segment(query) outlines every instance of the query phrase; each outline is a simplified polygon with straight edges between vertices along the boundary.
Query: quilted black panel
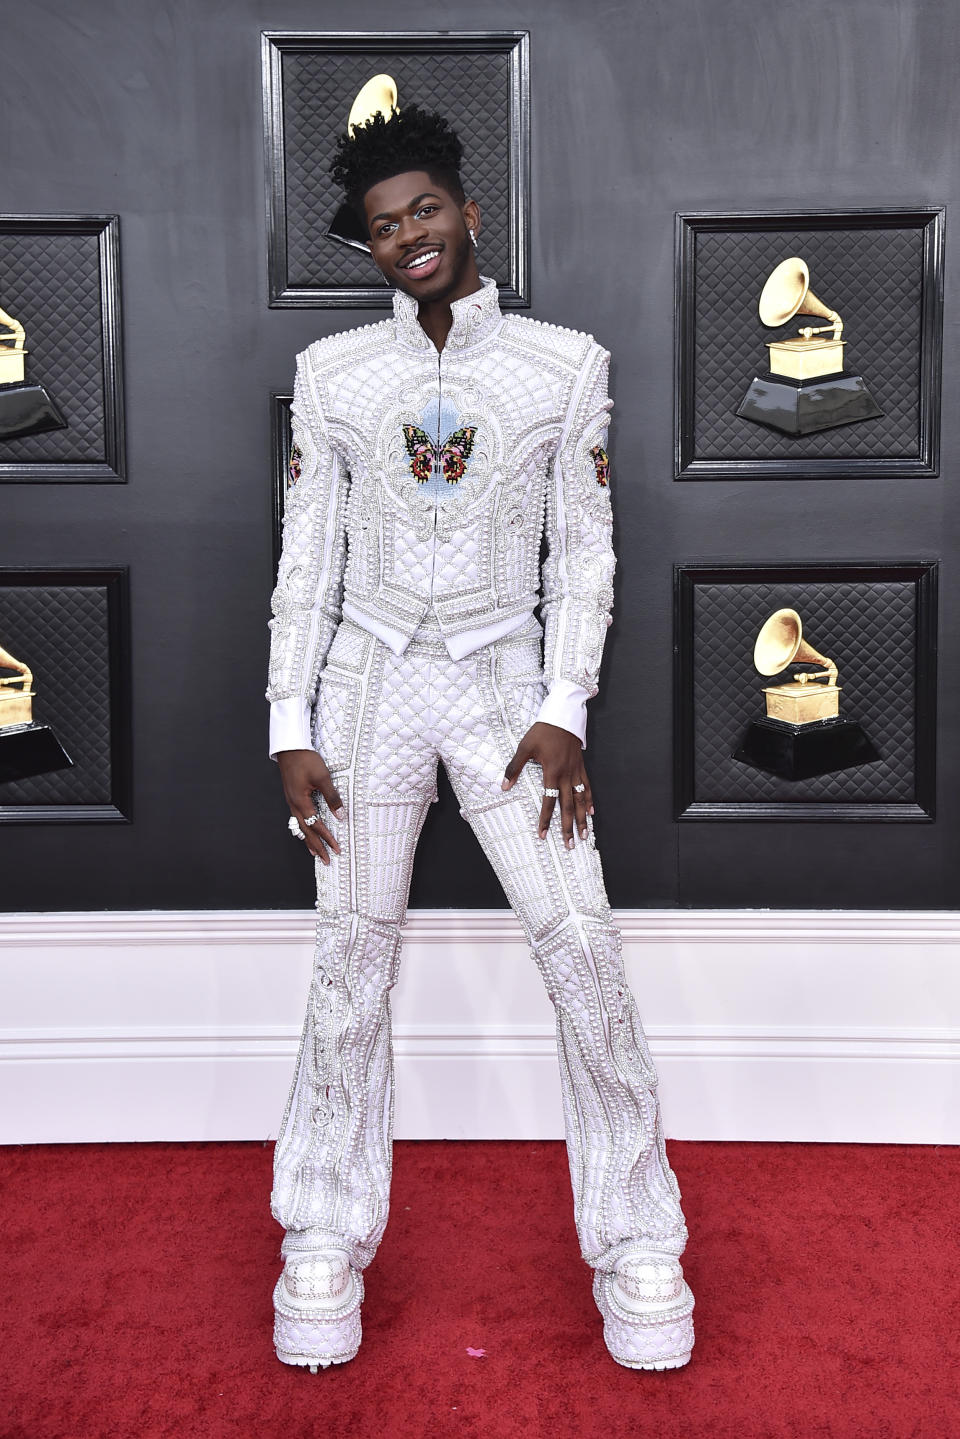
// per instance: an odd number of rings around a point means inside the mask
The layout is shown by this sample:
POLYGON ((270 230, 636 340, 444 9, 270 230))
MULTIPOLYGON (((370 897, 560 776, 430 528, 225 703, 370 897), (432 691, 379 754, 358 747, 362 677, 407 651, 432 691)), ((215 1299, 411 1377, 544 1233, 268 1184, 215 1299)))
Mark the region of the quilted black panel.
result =
POLYGON ((502 285, 509 283, 509 223, 508 146, 510 113, 509 60, 507 53, 459 52, 440 46, 432 48, 426 36, 422 53, 411 53, 385 48, 360 51, 284 52, 282 60, 286 172, 288 285, 292 287, 377 286, 390 294, 371 261, 358 251, 326 237, 325 232, 342 200, 327 172, 336 135, 343 131, 355 95, 372 75, 386 71, 396 79, 401 106, 405 99, 446 115, 464 145, 463 179, 467 194, 477 200, 484 218, 478 257, 481 270, 502 285))
POLYGON ((695 586, 693 648, 695 801, 720 803, 777 800, 873 803, 910 802, 915 798, 915 721, 916 585, 908 580, 708 583, 695 586), (753 647, 761 625, 775 609, 789 606, 800 613, 806 641, 838 664, 841 715, 860 722, 882 758, 850 770, 795 783, 765 774, 731 759, 749 721, 766 713, 762 686, 771 682, 758 674, 753 665, 753 647))
POLYGON ((108 805, 112 802, 111 763, 110 668, 107 592, 104 587, 81 585, 37 586, 4 585, 0 580, 0 642, 11 653, 29 665, 34 673, 34 719, 49 724, 74 763, 72 768, 15 782, 0 783, 0 819, 5 805, 108 805))
POLYGON ((901 228, 759 231, 698 231, 695 241, 695 319, 694 457, 698 460, 821 458, 917 457, 920 453, 920 393, 923 233, 918 227, 901 228), (766 342, 794 335, 801 324, 826 322, 799 316, 779 329, 769 329, 760 322, 756 307, 765 280, 778 262, 797 254, 808 263, 812 291, 844 318, 846 367, 862 375, 873 398, 884 413, 882 417, 799 438, 782 435, 735 414, 753 376, 768 371, 766 342))
POLYGON ((7 462, 104 462, 106 458, 104 414, 104 375, 99 248, 98 235, 70 233, 15 233, 0 231, 0 305, 22 323, 26 333, 27 379, 45 386, 67 421, 69 428, 0 442, 0 460, 7 462))

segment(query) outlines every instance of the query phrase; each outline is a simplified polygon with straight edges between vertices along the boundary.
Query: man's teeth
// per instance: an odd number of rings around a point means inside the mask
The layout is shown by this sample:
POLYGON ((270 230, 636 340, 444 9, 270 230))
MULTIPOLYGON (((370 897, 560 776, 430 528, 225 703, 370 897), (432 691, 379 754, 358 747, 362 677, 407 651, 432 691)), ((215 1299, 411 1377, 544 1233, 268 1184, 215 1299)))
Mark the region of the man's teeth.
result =
POLYGON ((409 263, 407 268, 417 268, 423 266, 437 256, 440 253, 437 251, 432 251, 424 254, 409 263))

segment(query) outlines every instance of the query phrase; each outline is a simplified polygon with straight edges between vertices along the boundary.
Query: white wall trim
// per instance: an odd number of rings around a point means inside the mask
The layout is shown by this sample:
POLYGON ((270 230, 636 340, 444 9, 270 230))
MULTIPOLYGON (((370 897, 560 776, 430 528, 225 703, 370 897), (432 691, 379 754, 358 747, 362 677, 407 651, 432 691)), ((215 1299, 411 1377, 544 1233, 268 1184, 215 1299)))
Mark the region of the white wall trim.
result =
MULTIPOLYGON (((863 1027, 855 1031, 826 1031, 800 1027, 767 1030, 759 1026, 727 1026, 722 1032, 692 1025, 684 1034, 648 1024, 645 1029, 654 1057, 796 1059, 879 1057, 890 1060, 960 1058, 960 1028, 900 1030, 890 1027, 863 1027)), ((256 1033, 235 1025, 210 1032, 202 1028, 142 1028, 128 1030, 94 1027, 0 1030, 0 1062, 43 1059, 100 1060, 106 1059, 259 1058, 295 1056, 300 1031, 291 1026, 277 1026, 256 1033)), ((395 1054, 416 1057, 524 1055, 556 1055, 553 1026, 525 1027, 500 1026, 493 1031, 478 1026, 417 1026, 393 1025, 395 1054)))
MULTIPOLYGON (((762 943, 827 939, 837 943, 944 943, 960 945, 960 911, 804 910, 739 909, 701 910, 617 910, 614 918, 625 940, 688 939, 762 943)), ((149 911, 20 912, 0 916, 0 944, 21 946, 44 945, 60 938, 71 945, 126 942, 168 944, 172 942, 236 943, 265 938, 274 944, 297 943, 312 939, 316 918, 313 910, 149 911)), ((509 910, 467 909, 411 909, 403 929, 405 940, 442 943, 456 938, 484 942, 503 939, 523 942, 519 923, 509 910)))
MULTIPOLYGON (((960 1012, 960 912, 718 910, 714 911, 618 911, 627 968, 658 1070, 668 1137, 960 1143, 960 1028, 942 1023, 960 1012)), ((260 1138, 275 1134, 295 1054, 309 974, 315 916, 312 911, 14 913, 0 919, 0 1085, 2 1142, 180 1138, 260 1138)), ((552 1015, 515 917, 508 911, 418 910, 407 917, 401 978, 394 995, 398 1137, 551 1138, 561 1134, 552 1015)))

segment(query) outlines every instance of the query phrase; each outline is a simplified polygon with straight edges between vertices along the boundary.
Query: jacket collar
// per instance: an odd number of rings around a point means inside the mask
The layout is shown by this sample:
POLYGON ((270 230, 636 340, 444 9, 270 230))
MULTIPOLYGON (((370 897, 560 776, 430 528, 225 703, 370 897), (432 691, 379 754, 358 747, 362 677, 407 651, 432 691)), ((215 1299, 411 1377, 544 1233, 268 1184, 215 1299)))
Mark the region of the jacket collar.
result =
MULTIPOLYGON (((502 318, 498 298, 497 284, 491 277, 481 276, 481 288, 451 304, 453 323, 444 345, 445 350, 464 350, 478 344, 498 328, 502 318)), ((418 302, 398 288, 393 294, 393 303, 397 338, 414 349, 433 350, 433 345, 418 321, 418 302)))

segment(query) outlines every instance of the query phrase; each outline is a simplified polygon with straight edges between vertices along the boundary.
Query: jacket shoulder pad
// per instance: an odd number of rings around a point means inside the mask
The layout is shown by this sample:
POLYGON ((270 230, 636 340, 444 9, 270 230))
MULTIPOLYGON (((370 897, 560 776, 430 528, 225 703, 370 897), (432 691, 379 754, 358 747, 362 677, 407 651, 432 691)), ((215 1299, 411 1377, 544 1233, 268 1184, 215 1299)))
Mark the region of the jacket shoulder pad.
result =
POLYGON ((368 353, 380 352, 393 336, 394 324, 392 319, 372 322, 317 339, 297 356, 298 361, 309 364, 317 371, 321 371, 332 365, 339 365, 345 360, 356 361, 368 353))
POLYGON ((578 371, 593 354, 603 350, 592 335, 566 327, 514 314, 507 314, 504 329, 520 344, 533 350, 546 350, 560 360, 566 361, 578 371))

